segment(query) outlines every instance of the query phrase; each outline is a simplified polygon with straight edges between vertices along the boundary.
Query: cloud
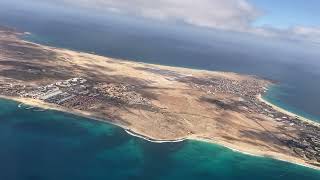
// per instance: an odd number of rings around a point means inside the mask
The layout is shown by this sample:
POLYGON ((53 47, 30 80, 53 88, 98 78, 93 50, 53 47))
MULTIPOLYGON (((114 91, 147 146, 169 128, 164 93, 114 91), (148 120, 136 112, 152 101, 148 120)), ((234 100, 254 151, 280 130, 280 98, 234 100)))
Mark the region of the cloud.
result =
MULTIPOLYGON (((79 6, 83 8, 93 8, 99 10, 116 12, 136 16, 142 16, 147 18, 151 18, 159 20, 174 21, 180 21, 189 24, 199 26, 222 29, 231 30, 244 31, 249 28, 252 22, 260 15, 259 11, 245 0, 167 0, 92 0, 51 0, 50 3, 65 5, 79 6)), ((35 1, 41 2, 40 0, 30 0, 35 1)))
MULTIPOLYGON (((175 21, 197 26, 232 31, 250 33, 267 36, 298 40, 305 40, 313 42, 320 43, 320 28, 299 26, 293 27, 286 29, 278 29, 271 27, 259 27, 253 26, 254 22, 260 17, 265 14, 246 0, 166 0, 50 0, 49 3, 54 3, 57 5, 74 7, 75 6, 88 9, 93 9, 105 12, 120 13, 132 16, 137 16, 164 21, 175 21)), ((41 3, 46 2, 42 0, 29 0, 29 1, 41 3)))
POLYGON ((119 1, 115 0, 109 0, 105 1, 100 1, 104 4, 129 14, 141 15, 145 17, 173 21, 182 21, 186 23, 198 26, 210 27, 214 28, 232 30, 246 30, 254 20, 255 20, 259 13, 256 9, 244 0, 196 0, 198 1, 190 0, 159 0, 155 2, 148 0, 119 1))
POLYGON ((320 27, 309 27, 297 26, 290 29, 290 30, 293 35, 299 37, 300 39, 304 39, 315 43, 320 43, 320 27))

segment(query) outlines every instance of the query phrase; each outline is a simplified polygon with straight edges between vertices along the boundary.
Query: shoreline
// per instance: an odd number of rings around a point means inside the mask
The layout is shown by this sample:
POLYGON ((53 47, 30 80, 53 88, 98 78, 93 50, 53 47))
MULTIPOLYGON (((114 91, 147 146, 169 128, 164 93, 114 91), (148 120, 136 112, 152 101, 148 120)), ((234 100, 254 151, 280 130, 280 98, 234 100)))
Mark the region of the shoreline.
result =
POLYGON ((263 97, 261 94, 257 96, 258 100, 270 106, 276 110, 285 114, 289 116, 295 117, 302 121, 318 127, 320 127, 320 123, 317 122, 313 120, 306 118, 302 116, 289 111, 290 110, 287 110, 272 103, 263 98, 263 97))
POLYGON ((27 98, 12 97, 4 96, 0 95, 0 99, 12 101, 19 103, 18 108, 20 104, 28 105, 34 108, 35 107, 40 108, 44 110, 48 110, 60 112, 69 114, 86 118, 96 121, 113 125, 123 129, 126 133, 132 136, 151 142, 156 143, 160 143, 181 142, 186 140, 189 138, 184 137, 170 140, 168 139, 159 139, 152 137, 147 136, 142 134, 142 133, 137 132, 137 130, 132 129, 122 124, 110 120, 99 117, 94 114, 90 114, 90 113, 84 111, 67 108, 52 104, 40 101, 35 99, 27 98))
MULTIPOLYGON (((185 141, 190 140, 208 143, 217 145, 221 146, 238 153, 244 154, 250 156, 269 158, 298 165, 316 170, 320 170, 320 167, 314 166, 301 161, 293 157, 292 158, 283 156, 281 158, 279 154, 270 155, 270 154, 256 152, 249 152, 240 148, 233 147, 229 143, 207 138, 202 137, 198 136, 190 136, 169 140, 159 139, 142 134, 137 131, 119 123, 99 117, 84 111, 67 108, 59 107, 59 106, 43 102, 39 100, 27 98, 11 97, 4 96, 0 95, 0 99, 2 99, 16 102, 21 103, 46 110, 51 110, 65 113, 77 116, 84 117, 96 121, 113 125, 121 128, 128 134, 135 137, 154 143, 176 143, 185 141)), ((265 103, 272 104, 266 101, 265 103)), ((260 94, 260 98, 265 102, 261 97, 260 94)))
POLYGON ((124 129, 126 133, 130 135, 138 138, 143 139, 150 142, 155 143, 175 143, 182 142, 188 139, 189 138, 183 138, 172 140, 159 140, 148 137, 141 134, 139 134, 130 129, 126 128, 124 129))
MULTIPOLYGON (((46 44, 42 44, 41 42, 35 42, 31 40, 23 38, 18 36, 18 40, 19 39, 24 42, 29 43, 49 49, 54 49, 67 52, 74 52, 82 54, 90 55, 98 57, 115 59, 116 60, 130 64, 139 64, 148 66, 152 66, 160 68, 167 69, 184 72, 189 72, 192 77, 192 73, 196 71, 198 72, 207 73, 221 73, 225 74, 244 75, 239 72, 228 71, 216 70, 212 70, 198 67, 190 66, 180 66, 172 64, 162 64, 160 63, 158 64, 154 62, 150 63, 142 60, 140 59, 127 59, 115 57, 109 57, 105 55, 101 54, 98 54, 90 52, 69 48, 50 45, 46 44)), ((247 77, 252 77, 262 79, 269 81, 271 80, 263 77, 258 76, 254 74, 246 74, 247 77)), ((29 32, 25 32, 31 34, 33 34, 29 32)))
POLYGON ((227 143, 221 142, 222 141, 217 141, 210 139, 198 137, 190 137, 186 139, 188 140, 192 140, 200 142, 204 142, 207 143, 221 146, 235 152, 240 153, 245 155, 250 156, 261 158, 269 158, 271 159, 289 163, 304 167, 319 171, 320 171, 320 167, 305 163, 298 160, 294 160, 289 158, 285 158, 285 157, 282 158, 278 155, 271 156, 266 154, 256 154, 251 152, 251 153, 244 150, 240 150, 227 143))

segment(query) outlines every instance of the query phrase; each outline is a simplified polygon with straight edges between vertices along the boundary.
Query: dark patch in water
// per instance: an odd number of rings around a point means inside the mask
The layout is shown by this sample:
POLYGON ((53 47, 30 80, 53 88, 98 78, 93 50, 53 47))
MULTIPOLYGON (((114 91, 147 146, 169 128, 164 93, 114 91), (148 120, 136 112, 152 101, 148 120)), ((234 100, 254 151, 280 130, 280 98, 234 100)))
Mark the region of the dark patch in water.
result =
POLYGON ((121 129, 117 129, 113 131, 112 134, 104 134, 90 138, 93 139, 85 143, 81 143, 80 147, 77 150, 77 151, 73 151, 72 153, 78 153, 76 152, 79 151, 79 153, 85 152, 89 154, 97 154, 101 152, 101 151, 110 150, 121 146, 129 141, 130 141, 130 137, 121 129))
POLYGON ((35 120, 37 121, 32 120, 28 120, 20 122, 17 122, 13 127, 19 131, 24 131, 24 132, 36 134, 40 136, 49 135, 57 137, 65 137, 82 136, 86 134, 88 134, 88 130, 80 125, 76 123, 71 123, 60 121, 52 120, 48 119, 50 120, 35 120))

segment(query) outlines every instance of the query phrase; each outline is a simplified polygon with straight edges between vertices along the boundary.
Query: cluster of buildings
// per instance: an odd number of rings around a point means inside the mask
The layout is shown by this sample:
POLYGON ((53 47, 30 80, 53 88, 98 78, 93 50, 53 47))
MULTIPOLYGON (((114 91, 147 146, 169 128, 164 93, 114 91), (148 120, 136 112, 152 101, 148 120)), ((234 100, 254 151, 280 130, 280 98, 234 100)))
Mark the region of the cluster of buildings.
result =
POLYGON ((97 84, 90 82, 83 78, 73 78, 59 81, 54 83, 38 87, 21 85, 17 83, 5 83, 0 82, 0 90, 2 95, 11 96, 17 96, 29 98, 38 99, 50 103, 61 105, 66 107, 75 108, 83 110, 87 110, 96 103, 104 101, 107 103, 112 103, 122 105, 149 105, 151 104, 150 100, 144 97, 138 93, 137 89, 134 85, 130 85, 119 83, 103 83, 97 84))
POLYGON ((55 83, 44 86, 41 86, 36 88, 31 91, 25 91, 22 93, 20 93, 20 96, 26 97, 43 100, 44 101, 57 104, 62 104, 67 101, 79 95, 88 95, 91 93, 90 89, 91 85, 87 84, 87 80, 83 78, 73 78, 67 80, 59 81, 55 83))
POLYGON ((108 83, 110 84, 100 84, 96 87, 99 92, 104 96, 114 100, 117 102, 124 104, 133 105, 150 105, 150 100, 144 97, 140 94, 138 93, 136 88, 134 85, 120 84, 108 83))
POLYGON ((30 89, 32 87, 28 87, 28 86, 17 83, 1 82, 0 83, 0 91, 1 95, 10 96, 18 96, 16 95, 21 96, 26 92, 26 89, 30 89))
POLYGON ((189 84, 193 87, 201 90, 207 93, 207 94, 214 95, 218 93, 222 93, 235 95, 236 97, 240 97, 241 100, 235 102, 231 101, 227 101, 225 102, 228 106, 240 111, 245 112, 248 114, 254 113, 255 114, 260 114, 269 117, 274 120, 280 122, 284 124, 284 129, 291 127, 298 130, 300 134, 296 137, 292 137, 292 139, 282 139, 281 141, 289 147, 298 155, 302 157, 310 160, 314 160, 320 163, 320 134, 319 136, 320 127, 312 125, 303 121, 299 120, 299 117, 289 116, 283 113, 276 110, 272 107, 260 101, 257 97, 257 95, 265 93, 266 89, 265 88, 266 84, 260 80, 248 80, 240 81, 225 79, 192 79, 188 78, 189 84))
POLYGON ((292 118, 276 110, 270 106, 262 102, 256 98, 253 99, 244 99, 242 103, 247 107, 247 112, 249 113, 253 113, 261 114, 274 119, 277 121, 282 122, 292 118))
POLYGON ((285 126, 282 128, 287 129, 291 127, 299 130, 299 136, 295 137, 292 137, 292 139, 282 139, 281 141, 289 147, 298 155, 302 157, 310 160, 314 160, 320 163, 320 137, 319 130, 320 132, 320 127, 311 124, 300 120, 299 117, 289 116, 283 113, 276 110, 270 106, 256 99, 257 100, 250 100, 242 102, 249 108, 245 109, 250 112, 254 111, 255 113, 262 114, 271 118, 276 121, 283 123, 285 126))
POLYGON ((223 78, 219 78, 215 79, 207 79, 205 80, 191 79, 191 85, 196 88, 200 89, 206 92, 211 94, 218 93, 223 93, 230 94, 242 97, 246 97, 252 99, 254 99, 257 95, 262 93, 265 92, 265 84, 263 81, 259 80, 251 79, 253 80, 234 80, 223 78))
POLYGON ((286 142, 290 148, 292 148, 295 153, 302 157, 306 158, 310 160, 314 160, 318 162, 320 165, 320 139, 317 135, 313 134, 304 134, 299 138, 291 140, 287 140, 286 142))
POLYGON ((318 165, 320 165, 320 136, 319 131, 320 127, 318 126, 313 125, 300 120, 298 118, 295 118, 291 119, 287 119, 286 122, 292 124, 297 127, 301 129, 299 136, 298 136, 293 139, 284 141, 296 154, 300 156, 310 160, 314 160, 318 162, 318 165))

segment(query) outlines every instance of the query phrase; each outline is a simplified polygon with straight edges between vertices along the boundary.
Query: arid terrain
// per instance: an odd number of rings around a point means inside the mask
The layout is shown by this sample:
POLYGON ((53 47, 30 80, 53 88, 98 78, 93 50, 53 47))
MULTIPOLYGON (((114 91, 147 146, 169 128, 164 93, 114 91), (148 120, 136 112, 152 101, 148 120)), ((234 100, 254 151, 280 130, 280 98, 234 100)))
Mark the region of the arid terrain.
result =
POLYGON ((1 27, 0 32, 0 95, 5 98, 13 99, 29 105, 62 110, 102 120, 122 126, 129 132, 138 134, 151 141, 164 141, 188 139, 195 139, 218 143, 227 147, 247 153, 262 156, 266 156, 315 167, 320 167, 320 130, 319 125, 278 109, 262 101, 260 97, 273 82, 257 77, 224 72, 214 72, 133 62, 115 59, 79 52, 40 45, 24 41, 18 37, 23 34, 10 29, 1 27))

